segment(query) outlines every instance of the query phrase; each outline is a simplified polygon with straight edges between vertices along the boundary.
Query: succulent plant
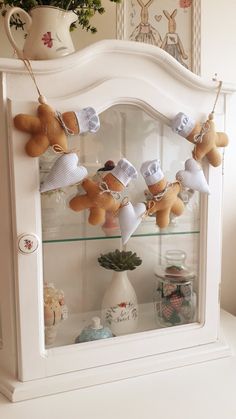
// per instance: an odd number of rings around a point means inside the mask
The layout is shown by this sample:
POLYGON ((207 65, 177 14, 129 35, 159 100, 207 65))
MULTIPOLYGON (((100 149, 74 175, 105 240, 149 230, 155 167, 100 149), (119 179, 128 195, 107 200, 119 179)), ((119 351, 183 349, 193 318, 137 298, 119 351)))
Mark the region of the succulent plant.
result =
POLYGON ((101 255, 98 259, 99 264, 106 269, 117 271, 134 270, 137 266, 141 265, 142 261, 141 258, 139 258, 135 252, 129 251, 121 251, 117 249, 115 251, 107 253, 108 254, 101 254, 101 255))

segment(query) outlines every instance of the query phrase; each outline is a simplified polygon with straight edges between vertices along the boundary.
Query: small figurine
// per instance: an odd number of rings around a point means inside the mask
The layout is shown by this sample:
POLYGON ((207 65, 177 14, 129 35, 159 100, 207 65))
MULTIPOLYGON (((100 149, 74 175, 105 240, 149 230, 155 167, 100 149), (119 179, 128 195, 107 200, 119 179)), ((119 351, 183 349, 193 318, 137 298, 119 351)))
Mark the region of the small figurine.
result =
POLYGON ((164 176, 159 164, 159 161, 156 159, 151 161, 147 161, 143 163, 140 169, 150 193, 152 194, 152 199, 147 201, 147 210, 149 215, 156 214, 156 224, 161 228, 165 228, 169 225, 170 221, 170 214, 172 213, 177 216, 179 216, 183 213, 184 209, 184 205, 182 201, 178 196, 179 192, 180 194, 181 187, 179 182, 168 183, 164 176))
POLYGON ((75 342, 75 343, 79 343, 97 340, 114 337, 110 329, 101 325, 101 322, 99 317, 93 317, 92 319, 92 323, 88 326, 83 329, 79 336, 76 337, 75 342))
POLYGON ((75 196, 69 203, 71 209, 78 212, 87 209, 90 211, 88 222, 92 225, 104 224, 106 216, 106 211, 110 211, 116 213, 120 206, 120 201, 121 193, 132 179, 137 178, 137 172, 134 166, 126 159, 122 158, 118 162, 116 166, 103 177, 101 182, 95 182, 91 179, 86 178, 82 183, 82 186, 86 193, 82 195, 75 196))
POLYGON ((14 117, 14 126, 19 130, 32 135, 26 144, 25 150, 27 154, 32 157, 37 157, 43 154, 47 150, 49 146, 59 146, 63 151, 68 151, 68 146, 67 135, 72 135, 83 134, 87 132, 95 133, 99 129, 100 125, 99 118, 94 108, 89 107, 76 111, 66 112, 62 114, 56 111, 47 104, 43 103, 37 108, 37 116, 35 116, 24 114, 19 114, 14 117))
POLYGON ((173 119, 171 123, 172 130, 176 133, 185 138, 194 145, 193 156, 195 160, 200 161, 205 157, 212 166, 216 167, 220 165, 222 161, 221 155, 217 147, 226 147, 228 144, 228 137, 226 133, 222 132, 216 132, 215 127, 214 120, 214 112, 210 113, 207 120, 203 123, 197 122, 186 114, 179 112, 173 119))
POLYGON ((64 292, 55 288, 53 284, 45 284, 44 289, 44 313, 45 335, 45 345, 49 345, 53 344, 56 338, 59 323, 63 320, 67 318, 68 312, 67 307, 64 301, 64 292))

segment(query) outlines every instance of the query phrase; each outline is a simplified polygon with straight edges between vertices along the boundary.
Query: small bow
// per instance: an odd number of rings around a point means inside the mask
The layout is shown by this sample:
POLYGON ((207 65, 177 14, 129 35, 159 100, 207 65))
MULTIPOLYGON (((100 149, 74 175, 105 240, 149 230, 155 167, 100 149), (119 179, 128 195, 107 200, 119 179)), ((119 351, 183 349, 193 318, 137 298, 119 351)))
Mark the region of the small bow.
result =
POLYGON ((106 182, 105 181, 101 181, 103 182, 100 182, 99 187, 101 191, 100 194, 109 193, 114 199, 119 200, 121 197, 120 193, 115 191, 110 190, 106 182))
POLYGON ((172 183, 169 183, 169 181, 166 185, 166 187, 162 190, 164 191, 162 191, 157 194, 152 196, 152 199, 155 201, 160 201, 166 193, 170 188, 171 186, 172 188, 172 183))
POLYGON ((194 143, 197 144, 202 142, 204 135, 208 132, 210 128, 208 122, 205 122, 202 126, 200 133, 195 135, 193 139, 194 143))
POLYGON ((59 122, 64 130, 66 135, 69 136, 69 135, 72 136, 76 134, 73 131, 67 127, 63 120, 62 114, 58 111, 54 112, 56 113, 56 118, 59 122))

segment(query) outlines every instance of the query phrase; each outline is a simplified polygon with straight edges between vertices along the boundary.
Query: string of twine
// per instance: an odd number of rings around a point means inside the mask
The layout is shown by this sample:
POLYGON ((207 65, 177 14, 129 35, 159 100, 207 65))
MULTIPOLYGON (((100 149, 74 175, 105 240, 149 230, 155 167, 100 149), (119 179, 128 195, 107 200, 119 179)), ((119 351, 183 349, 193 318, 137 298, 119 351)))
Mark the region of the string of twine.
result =
POLYGON ((211 114, 214 114, 216 105, 218 101, 220 93, 222 88, 222 83, 224 82, 220 81, 219 80, 218 90, 217 88, 217 93, 213 107, 211 114))
MULTIPOLYGON (((203 138, 208 131, 209 133, 210 128, 209 123, 207 120, 202 126, 200 133, 194 136, 194 141, 195 145, 193 151, 192 150, 192 155, 195 160, 197 160, 196 155, 196 150, 197 144, 201 143, 203 140, 203 138)), ((209 115, 208 118, 208 120, 213 120, 214 118, 214 114, 215 110, 219 97, 222 87, 223 82, 221 81, 219 81, 218 87, 215 99, 212 110, 209 115)), ((217 81, 216 77, 212 80, 217 81)))
MULTIPOLYGON (((126 206, 130 203, 130 201, 127 195, 126 197, 124 197, 119 207, 116 211, 113 212, 113 215, 116 217, 120 216, 119 215, 120 210, 126 206)), ((146 205, 146 210, 141 214, 140 214, 138 218, 141 218, 143 221, 149 214, 149 209, 147 207, 148 203, 144 204, 146 205)), ((154 206, 154 201, 153 204, 154 206)))
POLYGON ((56 118, 59 122, 63 128, 67 136, 74 136, 75 134, 75 132, 71 130, 71 129, 67 127, 63 119, 63 118, 62 114, 58 111, 56 111, 56 118))
POLYGON ((31 64, 28 58, 18 56, 18 58, 20 58, 24 64, 35 86, 39 96, 38 98, 38 102, 42 104, 46 104, 47 102, 47 100, 45 96, 43 95, 42 94, 37 83, 36 78, 33 71, 31 64))
POLYGON ((156 202, 160 201, 165 195, 169 189, 173 186, 173 184, 169 182, 168 181, 165 187, 162 191, 155 195, 153 195, 153 200, 156 202))
MULTIPOLYGON (((40 90, 34 73, 29 59, 24 57, 22 57, 17 54, 19 59, 23 62, 34 84, 38 94, 38 102, 41 104, 47 104, 47 100, 45 96, 42 94, 40 90)), ((66 151, 58 144, 54 144, 52 147, 53 151, 57 154, 68 154, 73 152, 77 154, 80 150, 77 148, 66 151)), ((61 114, 60 112, 56 111, 55 116, 55 117, 61 125, 65 131, 66 135, 74 135, 74 133, 68 128, 67 128, 62 119, 61 114)))
POLYGON ((113 198, 113 199, 118 200, 122 197, 121 196, 119 192, 111 190, 108 186, 106 182, 104 180, 102 181, 98 184, 100 190, 99 194, 102 195, 106 193, 110 194, 113 198))
POLYGON ((124 207, 128 205, 130 201, 129 200, 128 196, 125 196, 122 200, 120 204, 120 205, 117 210, 113 212, 113 215, 116 217, 120 216, 119 215, 120 210, 124 207))
MULTIPOLYGON (((168 183, 166 186, 162 192, 161 191, 162 195, 161 198, 157 200, 153 199, 149 200, 145 203, 146 207, 146 209, 143 213, 138 216, 143 220, 148 216, 152 215, 153 214, 153 210, 157 202, 161 200, 165 195, 168 190, 176 184, 177 184, 180 186, 180 190, 183 190, 184 188, 182 184, 179 180, 174 181, 176 182, 168 183)), ((126 206, 130 203, 128 196, 125 196, 122 201, 118 209, 115 211, 113 213, 114 216, 119 216, 119 213, 122 208, 126 206)))

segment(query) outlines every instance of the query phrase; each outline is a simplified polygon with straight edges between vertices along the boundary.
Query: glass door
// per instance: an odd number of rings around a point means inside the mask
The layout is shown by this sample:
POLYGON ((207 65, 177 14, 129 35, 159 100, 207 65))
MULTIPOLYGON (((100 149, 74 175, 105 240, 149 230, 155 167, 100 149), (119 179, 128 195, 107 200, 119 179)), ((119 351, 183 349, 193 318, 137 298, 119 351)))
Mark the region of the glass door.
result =
MULTIPOLYGON (((90 210, 74 211, 68 205, 76 195, 82 195, 86 192, 80 184, 41 193, 44 297, 46 349, 77 343, 83 346, 84 342, 105 337, 115 337, 198 322, 199 281, 200 201, 199 193, 188 189, 181 189, 178 198, 184 203, 184 211, 180 218, 171 213, 169 225, 161 229, 156 223, 156 217, 142 210, 138 214, 134 211, 133 216, 140 217, 140 221, 126 244, 122 246, 119 212, 114 213, 107 211, 103 224, 91 225, 88 220, 90 210), (140 265, 126 269, 127 277, 133 292, 122 293, 118 285, 114 285, 117 294, 121 293, 121 297, 106 299, 114 279, 114 271, 111 264, 105 269, 101 264, 106 255, 115 251, 135 253, 141 261, 140 265)), ((145 206, 152 197, 140 169, 145 161, 159 160, 162 172, 170 185, 176 182, 176 173, 184 168, 185 161, 191 157, 191 144, 181 141, 160 118, 156 119, 135 105, 115 105, 100 114, 101 128, 97 133, 73 138, 70 143, 70 148, 78 153, 80 164, 88 169, 88 178, 99 185, 106 175, 122 158, 126 158, 136 169, 138 176, 129 183, 119 198, 121 203, 130 202, 135 210, 140 202, 145 206)), ((41 183, 45 180, 59 156, 50 150, 40 158, 39 166, 41 183)))

